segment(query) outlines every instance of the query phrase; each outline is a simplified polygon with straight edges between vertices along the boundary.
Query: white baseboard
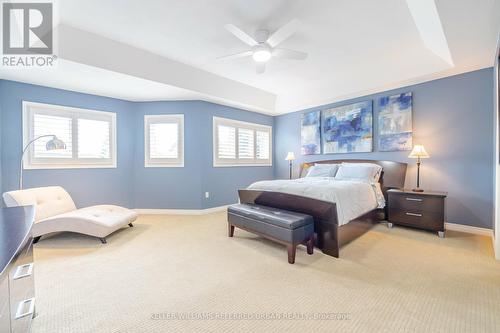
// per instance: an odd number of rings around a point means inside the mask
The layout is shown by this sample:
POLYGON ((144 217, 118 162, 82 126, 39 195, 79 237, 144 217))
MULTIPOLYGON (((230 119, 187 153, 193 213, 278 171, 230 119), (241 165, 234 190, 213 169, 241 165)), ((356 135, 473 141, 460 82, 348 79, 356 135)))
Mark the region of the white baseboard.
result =
POLYGON ((445 229, 448 230, 456 231, 473 234, 479 235, 486 236, 493 238, 493 230, 491 229, 477 227, 458 224, 452 223, 445 223, 445 229))
POLYGON ((493 233, 492 231, 492 239, 493 247, 495 255, 495 259, 500 261, 500 242, 499 233, 497 232, 496 236, 494 231, 493 233))
POLYGON ((138 214, 145 215, 203 215, 208 214, 225 211, 229 205, 220 206, 204 209, 199 210, 191 209, 137 209, 139 208, 134 209, 138 214))
POLYGON ((494 241, 493 239, 495 246, 494 244, 495 254, 495 258, 500 261, 500 244, 499 244, 500 242, 494 238, 494 241))
MULTIPOLYGON (((192 209, 140 209, 138 208, 134 209, 138 214, 145 215, 202 215, 225 211, 226 211, 229 205, 221 206, 198 210, 192 209)), ((456 231, 473 234, 491 237, 493 239, 494 237, 492 229, 483 228, 452 223, 445 223, 445 229, 448 230, 456 231)))
POLYGON ((493 240, 495 255, 496 260, 499 260, 500 262, 500 242, 497 235, 496 237, 493 233, 493 240))

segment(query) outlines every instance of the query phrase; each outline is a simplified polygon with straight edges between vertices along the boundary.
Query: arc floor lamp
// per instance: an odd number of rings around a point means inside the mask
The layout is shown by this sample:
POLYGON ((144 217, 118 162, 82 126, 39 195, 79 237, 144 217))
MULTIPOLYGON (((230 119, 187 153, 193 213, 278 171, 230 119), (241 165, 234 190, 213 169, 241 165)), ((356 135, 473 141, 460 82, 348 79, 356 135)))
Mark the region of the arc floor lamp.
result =
POLYGON ((32 144, 36 141, 42 138, 48 137, 52 137, 52 139, 46 142, 46 150, 48 151, 53 150, 57 150, 66 149, 66 145, 62 140, 58 139, 56 135, 48 134, 50 135, 43 135, 33 139, 26 144, 22 152, 20 163, 19 189, 22 190, 23 188, 23 162, 24 156, 26 152, 30 146, 32 144))

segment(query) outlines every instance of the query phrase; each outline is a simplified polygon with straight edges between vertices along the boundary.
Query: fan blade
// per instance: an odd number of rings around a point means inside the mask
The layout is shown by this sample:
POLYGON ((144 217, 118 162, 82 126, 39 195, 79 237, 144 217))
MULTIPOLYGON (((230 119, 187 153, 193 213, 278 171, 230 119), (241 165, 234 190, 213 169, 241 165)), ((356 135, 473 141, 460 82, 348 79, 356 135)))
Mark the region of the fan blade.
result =
POLYGON ((255 46, 259 43, 253 38, 243 31, 237 27, 232 24, 227 24, 223 27, 225 27, 225 29, 232 33, 232 34, 245 43, 251 46, 255 46))
POLYGON ((277 48, 273 50, 273 56, 280 57, 278 58, 283 58, 297 60, 303 60, 307 58, 308 54, 304 52, 294 50, 279 48, 277 48))
POLYGON ((300 21, 297 19, 295 19, 283 26, 275 32, 268 38, 267 43, 268 44, 272 47, 274 47, 285 40, 289 37, 297 30, 299 25, 300 25, 300 21))
POLYGON ((261 74, 265 72, 266 67, 266 63, 262 62, 258 62, 260 63, 256 63, 256 73, 261 74))
POLYGON ((229 60, 234 59, 241 58, 245 57, 250 56, 252 55, 252 51, 246 51, 238 53, 229 55, 228 55, 216 58, 219 60, 229 60))

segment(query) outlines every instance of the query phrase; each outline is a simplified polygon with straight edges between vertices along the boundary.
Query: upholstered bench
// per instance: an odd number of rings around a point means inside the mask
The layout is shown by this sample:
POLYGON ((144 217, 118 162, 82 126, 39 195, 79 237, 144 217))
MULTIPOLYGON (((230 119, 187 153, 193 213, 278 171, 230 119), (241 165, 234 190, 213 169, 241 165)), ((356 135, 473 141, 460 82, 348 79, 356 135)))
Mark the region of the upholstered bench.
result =
POLYGON ((235 204, 228 207, 228 236, 233 237, 235 227, 245 230, 269 239, 287 246, 288 254, 288 262, 292 265, 295 261, 296 246, 302 243, 306 244, 308 254, 313 254, 314 236, 314 225, 312 216, 270 207, 251 204, 235 204))

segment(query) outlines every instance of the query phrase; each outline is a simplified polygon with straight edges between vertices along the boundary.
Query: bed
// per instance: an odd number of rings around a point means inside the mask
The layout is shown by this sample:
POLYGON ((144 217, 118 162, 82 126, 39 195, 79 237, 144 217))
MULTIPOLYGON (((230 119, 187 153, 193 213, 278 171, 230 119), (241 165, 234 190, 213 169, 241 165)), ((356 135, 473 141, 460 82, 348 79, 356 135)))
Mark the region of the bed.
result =
POLYGON ((240 203, 253 203, 308 214, 314 218, 315 246, 324 253, 338 258, 340 248, 368 231, 377 223, 386 219, 387 208, 376 198, 377 190, 387 201, 387 190, 395 188, 404 188, 407 164, 399 162, 371 160, 359 160, 348 159, 344 160, 328 160, 303 163, 300 169, 300 179, 291 181, 280 180, 254 183, 249 188, 239 190, 240 203), (309 168, 315 164, 340 164, 344 162, 349 163, 372 163, 381 166, 382 170, 377 185, 378 189, 373 189, 375 201, 368 195, 367 184, 337 184, 333 181, 328 179, 302 180, 309 168), (334 188, 336 198, 332 199, 325 189, 329 187, 334 188))

